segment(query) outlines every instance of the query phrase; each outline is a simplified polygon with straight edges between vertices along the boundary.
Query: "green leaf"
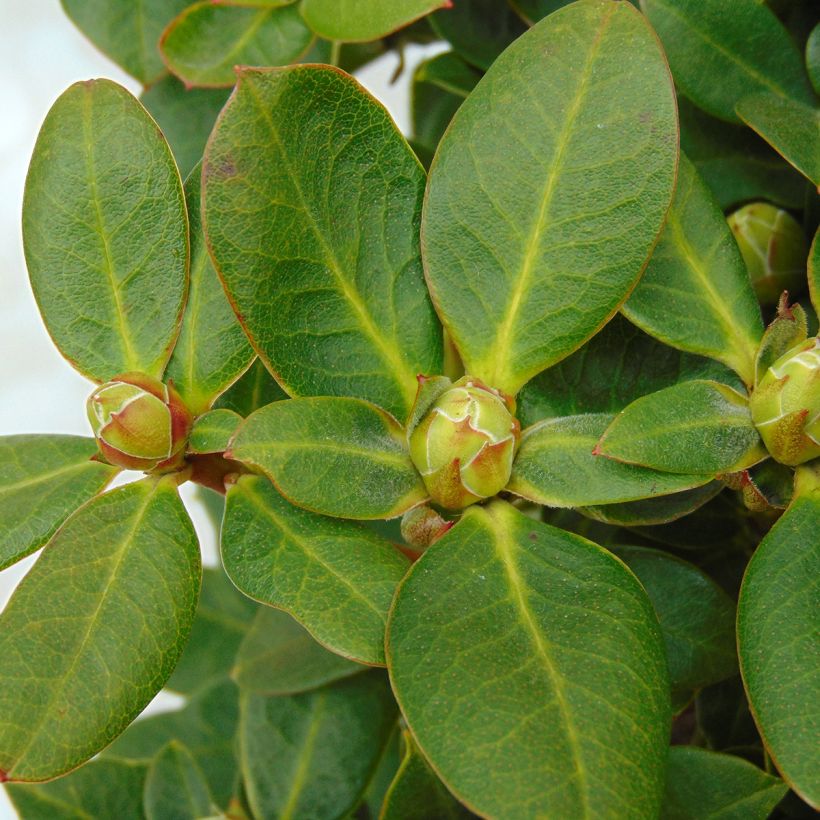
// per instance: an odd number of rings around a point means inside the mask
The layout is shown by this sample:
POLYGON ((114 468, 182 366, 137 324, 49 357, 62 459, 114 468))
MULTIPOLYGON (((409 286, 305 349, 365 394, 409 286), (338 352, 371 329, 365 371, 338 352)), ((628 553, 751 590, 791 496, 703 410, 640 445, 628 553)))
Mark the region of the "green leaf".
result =
POLYGON ((279 70, 242 70, 236 91, 220 119, 205 156, 205 226, 216 265, 257 351, 291 395, 348 395, 369 399, 403 419, 415 398, 416 375, 441 373, 442 348, 441 329, 425 289, 419 249, 418 222, 425 179, 423 171, 384 109, 351 78, 330 67, 305 66, 279 70))
POLYGON ((267 370, 261 360, 256 359, 245 373, 224 393, 214 402, 214 407, 218 409, 228 409, 238 413, 243 417, 249 416, 253 411, 273 402, 288 398, 267 370))
POLYGON ((690 162, 681 154, 676 194, 663 231, 644 275, 623 309, 624 314, 643 330, 668 344, 686 351, 712 357, 734 369, 749 386, 754 382, 754 359, 763 331, 762 319, 747 268, 724 216, 690 162))
POLYGON ((204 568, 202 587, 196 615, 186 647, 167 685, 170 690, 189 695, 218 679, 228 675, 233 665, 235 656, 259 609, 257 605, 238 591, 230 581, 220 566, 219 568, 204 568))
POLYGON ((820 635, 817 630, 818 590, 820 583, 820 551, 817 547, 817 534, 820 527, 820 489, 799 494, 757 548, 746 570, 738 604, 737 630, 740 665, 752 712, 768 751, 787 783, 807 802, 815 808, 820 808, 820 748, 817 742, 817 727, 820 722, 820 699, 816 697, 820 682, 820 668, 816 661, 820 647, 820 635))
POLYGON ((672 194, 677 156, 675 102, 669 76, 655 37, 634 7, 608 0, 581 0, 538 23, 504 52, 460 108, 439 147, 430 178, 421 230, 426 270, 433 298, 470 374, 512 395, 532 376, 570 354, 597 331, 617 309, 636 282, 658 234, 672 194))
POLYGON ((453 820, 475 816, 457 801, 439 779, 421 753, 409 732, 405 731, 403 735, 404 755, 399 768, 385 796, 379 820, 427 820, 432 817, 438 820, 453 820))
POLYGON ((691 473, 710 476, 740 471, 762 460, 767 456, 750 415, 747 398, 724 384, 706 380, 693 380, 670 387, 637 400, 620 413, 604 434, 596 448, 597 454, 621 461, 673 473, 691 473))
POLYGON ((789 305, 787 299, 782 297, 775 316, 764 333, 756 355, 755 364, 755 386, 759 383, 768 369, 772 365, 784 354, 796 345, 806 340, 808 333, 807 314, 799 303, 789 305))
POLYGON ((820 96, 820 22, 812 30, 806 44, 806 64, 810 80, 816 93, 820 96))
POLYGON ((106 758, 113 758, 149 766, 159 751, 171 741, 177 740, 187 748, 204 774, 214 798, 220 806, 225 807, 235 792, 238 768, 234 753, 235 736, 238 720, 238 691, 232 682, 222 678, 195 693, 181 710, 159 714, 138 720, 104 753, 106 758))
POLYGON ((14 435, 0 438, 0 543, 0 571, 43 546, 63 522, 75 509, 101 491, 116 473, 115 469, 89 459, 98 452, 94 439, 60 435, 14 435))
POLYGON ((709 478, 697 475, 678 475, 623 463, 592 454, 596 444, 612 422, 613 416, 609 414, 590 414, 551 419, 540 422, 524 431, 507 490, 537 503, 553 507, 571 507, 619 503, 676 493, 706 484, 709 478))
POLYGON ((334 818, 346 816, 356 805, 377 765, 395 724, 397 710, 384 674, 371 672, 341 681, 313 692, 285 697, 265 697, 249 693, 242 693, 239 744, 248 802, 256 817, 297 818, 334 818))
POLYGON ((142 710, 170 676, 190 631, 199 591, 201 568, 196 536, 171 478, 129 484, 93 499, 66 522, 17 589, 0 617, 0 740, 0 769, 4 780, 46 780, 75 768, 112 741, 142 710))
POLYGON ((232 443, 229 457, 258 468, 273 480, 279 490, 293 503, 316 512, 346 518, 375 519, 396 517, 426 499, 427 494, 421 479, 411 461, 403 428, 390 416, 378 407, 363 400, 327 397, 276 402, 255 412, 240 429, 232 443))
POLYGON ((716 750, 744 747, 760 747, 760 739, 750 713, 742 681, 739 674, 731 678, 701 690, 695 700, 695 706, 698 729, 711 749, 716 750))
POLYGON ((84 0, 61 0, 64 11, 83 33, 102 51, 126 71, 145 85, 150 85, 166 72, 157 46, 161 33, 170 20, 185 8, 190 0, 84 0))
POLYGON ((231 386, 249 367, 255 355, 230 305, 209 257, 200 221, 200 173, 198 165, 188 178, 185 186, 191 229, 190 237, 191 251, 190 288, 180 333, 167 369, 165 379, 171 379, 194 415, 204 413, 218 396, 231 386))
POLYGON ((585 413, 616 413, 640 397, 683 381, 700 378, 713 379, 742 390, 742 382, 729 370, 715 360, 685 353, 658 342, 621 317, 617 316, 575 353, 537 376, 523 388, 517 399, 517 415, 524 429, 542 420, 585 413))
POLYGON ((315 689, 333 681, 361 672, 364 667, 325 649, 290 615, 282 611, 265 607, 259 609, 236 655, 232 676, 241 689, 263 695, 287 695, 315 689))
POLYGON ((787 31, 767 5, 757 0, 732 0, 731 13, 727 13, 726 0, 641 0, 641 6, 662 42, 678 86, 695 104, 712 115, 731 122, 738 122, 735 106, 742 97, 756 91, 765 91, 810 103, 813 95, 805 74, 802 57, 787 31))
POLYGON ((809 105, 769 93, 762 93, 744 97, 737 103, 737 112, 741 119, 769 143, 793 166, 816 186, 820 189, 820 109, 817 104, 809 105))
POLYGON ((384 664, 384 633, 388 610, 396 588, 407 569, 408 561, 392 544, 360 525, 319 516, 292 506, 263 478, 243 475, 228 491, 226 511, 222 529, 222 559, 229 576, 244 593, 259 601, 288 611, 321 643, 340 655, 368 664, 384 664))
POLYGON ((693 691, 736 675, 738 670, 735 640, 735 603, 708 575, 693 565, 661 551, 636 547, 623 547, 615 550, 634 573, 645 589, 657 614, 666 647, 673 703, 682 704, 690 699, 693 691))
POLYGON ((766 820, 789 789, 780 779, 767 774, 742 758, 690 746, 671 746, 669 754, 667 785, 661 817, 665 820, 744 820, 766 820))
POLYGON ((188 443, 188 452, 195 454, 203 454, 222 453, 227 450, 230 441, 243 420, 239 414, 227 409, 216 409, 205 413, 197 418, 193 426, 188 443))
MULTIPOLYGON (((140 100, 160 126, 173 152, 183 178, 187 177, 202 158, 206 142, 218 114, 228 98, 229 91, 225 89, 186 88, 182 82, 171 75, 167 75, 152 85, 141 94, 140 100)), ((198 226, 198 215, 192 222, 198 226)))
POLYGON ((376 40, 406 25, 436 9, 448 5, 448 0, 360 0, 302 0, 302 15, 312 30, 320 36, 330 40, 357 42, 376 40))
POLYGON ((167 820, 173 818, 180 820, 214 817, 218 815, 207 783, 201 770, 189 751, 179 741, 172 741, 157 754, 148 771, 145 783, 144 799, 146 820, 167 820))
POLYGON ((668 678, 662 637, 650 602, 637 581, 621 562, 593 543, 528 518, 500 500, 485 507, 469 507, 459 523, 417 560, 397 594, 389 623, 388 658, 392 684, 403 713, 424 754, 454 794, 481 816, 510 817, 657 816, 663 789, 669 726, 668 678))
POLYGON ((497 57, 518 37, 527 30, 522 21, 507 3, 499 0, 460 0, 431 16, 429 20, 434 31, 442 38, 448 41, 465 60, 482 70, 488 69, 497 57))
POLYGON ((5 789, 12 804, 21 818, 28 820, 76 820, 92 818, 115 818, 119 820, 144 820, 143 803, 143 786, 146 775, 146 765, 125 761, 101 759, 88 764, 65 776, 47 783, 29 784, 6 784, 5 789))
MULTIPOLYGON (((569 4, 573 0, 510 0, 510 5, 517 10, 520 15, 530 24, 534 23, 546 16, 569 4)), ((638 7, 638 0, 629 0, 634 5, 638 7)))
POLYGON ((177 16, 164 32, 160 43, 163 58, 171 71, 187 85, 209 87, 232 86, 236 81, 235 67, 243 65, 286 65, 297 60, 312 45, 313 37, 294 4, 279 8, 227 5, 205 0, 189 6, 177 16))
POLYGON ((810 249, 808 259, 808 268, 807 273, 812 305, 816 312, 820 313, 820 228, 818 228, 810 249))
POLYGON ((35 296, 52 339, 73 366, 98 382, 127 371, 141 371, 160 377, 178 332, 187 287, 188 231, 182 185, 168 145, 142 106, 123 88, 107 80, 94 80, 72 85, 53 105, 40 131, 28 173, 23 208, 23 235, 27 263, 35 296))

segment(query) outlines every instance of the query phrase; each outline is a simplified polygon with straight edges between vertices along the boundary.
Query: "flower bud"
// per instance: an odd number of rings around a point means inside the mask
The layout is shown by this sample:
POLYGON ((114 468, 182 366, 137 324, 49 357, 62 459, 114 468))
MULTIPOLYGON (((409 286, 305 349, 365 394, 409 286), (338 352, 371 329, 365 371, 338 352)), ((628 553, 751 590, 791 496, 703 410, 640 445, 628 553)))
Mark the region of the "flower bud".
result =
POLYGON ((401 521, 401 533, 406 543, 412 547, 422 550, 427 548, 440 538, 453 526, 454 522, 447 520, 429 506, 423 505, 413 508, 404 514, 401 521))
POLYGON ((102 455, 110 464, 129 469, 147 472, 168 472, 181 467, 186 442, 192 425, 191 414, 174 388, 142 373, 126 373, 98 387, 90 396, 87 403, 87 414, 102 455))
POLYGON ((766 305, 776 305, 783 290, 798 292, 804 285, 808 247, 804 232, 796 220, 787 212, 765 202, 757 202, 744 206, 730 215, 728 220, 750 275, 756 293, 760 302, 766 305))
POLYGON ((511 402, 495 390, 466 375, 439 396, 410 436, 410 449, 412 460, 421 474, 432 500, 444 508, 457 510, 496 494, 508 484, 521 427, 511 412, 511 402))
POLYGON ((820 456, 820 339, 812 338, 794 346, 769 367, 752 394, 750 405, 753 420, 771 456, 783 464, 795 466, 820 456))

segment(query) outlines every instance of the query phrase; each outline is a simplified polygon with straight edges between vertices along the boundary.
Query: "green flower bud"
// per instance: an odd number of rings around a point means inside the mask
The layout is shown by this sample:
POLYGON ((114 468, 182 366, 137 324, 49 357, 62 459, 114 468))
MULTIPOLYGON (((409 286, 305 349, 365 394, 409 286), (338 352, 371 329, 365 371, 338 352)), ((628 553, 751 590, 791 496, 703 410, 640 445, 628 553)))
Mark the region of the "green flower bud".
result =
POLYGON ((173 387, 141 373, 126 373, 98 387, 90 396, 87 403, 87 414, 102 455, 107 462, 123 468, 148 472, 169 472, 181 467, 186 442, 192 425, 192 416, 173 387))
POLYGON ((754 288, 760 302, 766 305, 776 305, 783 291, 798 292, 804 285, 808 247, 804 233, 798 222, 787 212, 765 202, 757 202, 744 206, 730 215, 728 220, 751 277, 754 288))
POLYGON ((750 405, 753 420, 771 456, 781 463, 793 466, 820 457, 820 338, 811 338, 793 347, 768 368, 751 396, 750 405))
POLYGON ((411 458, 421 474, 432 500, 443 507, 456 510, 497 494, 508 482, 520 433, 520 425, 511 412, 513 403, 497 391, 466 375, 438 397, 424 418, 413 431, 410 437, 411 458))

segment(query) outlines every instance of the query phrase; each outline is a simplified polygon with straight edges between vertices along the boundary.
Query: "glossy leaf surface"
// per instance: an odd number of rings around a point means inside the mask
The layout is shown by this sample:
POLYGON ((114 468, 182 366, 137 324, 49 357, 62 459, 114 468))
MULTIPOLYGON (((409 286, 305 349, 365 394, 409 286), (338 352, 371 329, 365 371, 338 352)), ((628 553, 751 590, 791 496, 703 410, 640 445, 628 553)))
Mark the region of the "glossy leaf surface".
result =
POLYGON ((188 452, 196 454, 222 453, 226 450, 232 437, 242 422, 242 417, 233 411, 225 409, 217 409, 208 412, 197 418, 192 429, 188 445, 188 452))
POLYGON ((236 80, 235 67, 245 65, 285 65, 296 61, 311 45, 313 37, 294 4, 280 7, 260 7, 219 4, 206 0, 189 6, 172 22, 163 34, 161 45, 163 58, 171 71, 188 85, 209 87, 232 86, 236 80))
POLYGON ((469 507, 458 524, 421 556, 398 591, 389 626, 388 659, 394 691, 410 728, 433 767, 462 802, 483 816, 582 816, 608 813, 624 817, 656 817, 663 788, 669 714, 668 685, 663 643, 652 606, 636 579, 618 560, 587 540, 529 519, 502 501, 486 507, 469 507))
POLYGON ((325 649, 288 613, 263 606, 258 611, 236 655, 232 676, 241 689, 263 695, 286 695, 311 690, 362 671, 364 667, 325 649))
POLYGON ((384 673, 369 672, 306 694, 268 698, 246 693, 242 694, 239 745, 248 800, 255 816, 285 818, 333 818, 346 816, 354 807, 365 788, 393 729, 397 711, 384 673))
POLYGON ((529 378, 574 351, 609 319, 634 285, 653 246, 671 198, 677 158, 677 128, 671 82, 656 40, 641 15, 629 4, 597 0, 581 0, 546 18, 523 35, 498 59, 459 110, 440 145, 431 171, 422 226, 426 273, 436 305, 463 358, 467 372, 508 393, 514 395, 529 378))
POLYGON ((208 410, 215 398, 223 392, 247 370, 255 355, 230 305, 208 255, 200 220, 200 174, 198 166, 187 179, 185 188, 190 224, 191 261, 189 294, 179 335, 166 372, 166 380, 171 379, 193 414, 197 415, 208 410))
POLYGON ((772 92, 780 96, 811 102, 813 95, 805 73, 802 57, 785 28, 767 5, 756 0, 733 0, 730 15, 723 0, 641 0, 641 6, 664 45, 677 84, 689 98, 708 113, 729 121, 739 121, 734 107, 742 97, 756 91, 772 92))
POLYGON ((639 327, 664 342, 680 349, 714 358, 731 367, 750 385, 754 383, 754 358, 763 330, 762 318, 747 269, 726 220, 709 191, 689 161, 681 155, 676 194, 666 224, 644 275, 623 309, 624 314, 639 327))
POLYGON ((111 742, 140 712, 167 680, 184 646, 193 621, 202 570, 196 536, 172 482, 147 480, 120 487, 91 501, 70 518, 17 589, 0 617, 0 654, 4 659, 0 676, 0 768, 10 780, 45 780, 71 770, 111 742))
POLYGON ((302 507, 328 515, 360 519, 392 518, 424 500, 427 494, 421 479, 411 461, 403 429, 387 414, 376 406, 361 400, 328 397, 277 402, 254 413, 239 430, 231 445, 230 457, 256 467, 265 473, 288 499, 302 507))
POLYGON ((321 643, 341 655, 369 664, 383 664, 385 623, 392 596, 408 565, 407 559, 387 541, 360 525, 319 516, 300 509, 285 501, 268 481, 259 477, 243 476, 228 490, 226 511, 222 531, 222 559, 229 576, 243 592, 256 600, 289 611, 321 643))
POLYGON ((95 440, 74 436, 52 435, 14 435, 0 438, 0 551, 0 571, 44 545, 68 516, 78 507, 102 490, 115 473, 115 469, 89 459, 98 452, 95 440))
POLYGON ((589 414, 550 419, 536 424, 524 431, 507 490, 521 496, 550 507, 571 507, 618 503, 675 493, 707 483, 708 477, 696 475, 677 475, 619 462, 593 454, 596 444, 612 422, 613 416, 609 414, 589 414))
POLYGON ((50 335, 65 357, 82 373, 99 382, 130 370, 161 376, 177 334, 187 287, 188 253, 187 219, 180 177, 166 141, 140 104, 123 88, 107 80, 93 80, 71 86, 53 105, 40 131, 27 177, 23 210, 24 245, 32 287, 50 335))
POLYGON ((146 820, 165 820, 170 817, 180 820, 204 818, 218 816, 218 811, 214 805, 207 783, 201 770, 189 751, 179 742, 173 741, 159 752, 148 771, 145 784, 144 805, 146 820))
POLYGON ((747 567, 738 604, 737 630, 740 665, 752 712, 770 755, 786 781, 803 799, 816 808, 820 807, 820 745, 817 738, 820 721, 820 701, 816 696, 820 683, 820 667, 817 663, 820 641, 817 626, 818 601, 820 586, 820 551, 817 546, 817 535, 820 530, 820 491, 816 490, 797 497, 759 545, 747 567))
POLYGON ((418 240, 418 223, 425 173, 385 111, 353 79, 332 68, 296 67, 282 70, 245 70, 210 142, 205 162, 205 229, 219 271, 257 351, 292 395, 351 395, 371 400, 402 418, 414 401, 417 374, 441 372, 441 331, 424 285, 418 240))
POLYGON ((304 18, 312 30, 325 39, 350 42, 375 40, 386 35, 447 4, 447 0, 304 0, 301 11, 304 18))

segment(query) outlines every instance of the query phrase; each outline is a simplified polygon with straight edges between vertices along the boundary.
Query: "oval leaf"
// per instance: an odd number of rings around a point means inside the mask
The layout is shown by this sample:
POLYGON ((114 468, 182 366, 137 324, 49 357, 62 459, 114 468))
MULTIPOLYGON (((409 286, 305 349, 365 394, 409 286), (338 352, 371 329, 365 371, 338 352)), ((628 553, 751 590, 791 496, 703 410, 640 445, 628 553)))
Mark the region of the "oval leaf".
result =
POLYGON ((404 431, 393 418, 376 406, 361 400, 328 397, 277 402, 261 409, 248 418, 233 440, 228 457, 257 467, 269 477, 289 500, 307 509, 327 515, 359 519, 378 519, 395 517, 425 500, 427 494, 421 479, 410 459, 404 431))
POLYGON ((596 446, 596 454, 621 461, 673 473, 691 473, 710 476, 740 471, 762 460, 767 455, 750 415, 746 397, 719 382, 693 379, 636 400, 617 416, 596 446))
POLYGON ((787 783, 807 802, 815 808, 820 808, 820 699, 816 697, 820 684, 820 667, 816 661, 820 652, 820 634, 817 629, 818 589, 820 582, 820 551, 817 546, 817 536, 820 529, 820 488, 812 492, 799 495, 762 541, 747 566, 738 604, 737 630, 740 665, 751 709, 768 751, 787 783))
POLYGON ((200 584, 201 568, 197 539, 172 480, 134 482, 93 499, 68 520, 17 589, 0 617, 0 716, 0 771, 4 780, 46 780, 73 769, 111 742, 142 710, 168 679, 187 639, 193 621, 200 584))
POLYGON ((304 0, 301 11, 304 18, 313 31, 325 39, 349 42, 368 41, 380 38, 410 23, 437 8, 448 5, 451 0, 304 0))
POLYGON ((195 820, 219 816, 219 812, 214 805, 207 782, 200 768, 185 746, 177 741, 173 741, 157 754, 147 773, 144 794, 144 808, 146 820, 166 820, 172 816, 176 820, 195 820))
POLYGON ((669 723, 668 680, 662 639, 651 604, 634 576, 617 559, 589 541, 529 519, 502 501, 486 507, 470 507, 456 526, 421 556, 398 591, 389 623, 388 658, 394 691, 415 739, 449 788, 476 813, 492 817, 580 817, 584 816, 653 817, 659 811, 665 771, 669 723))
POLYGON ((392 596, 408 565, 407 559, 387 541, 359 525, 323 517, 302 510, 286 502, 266 479, 244 475, 229 489, 221 537, 222 558, 228 575, 244 593, 259 601, 289 611, 321 643, 338 654, 367 664, 383 664, 385 623, 392 596))
POLYGON ((217 409, 205 413, 197 418, 193 426, 188 443, 188 452, 194 454, 203 454, 222 453, 227 450, 230 441, 243 420, 239 414, 227 409, 217 409))
POLYGON ((737 372, 748 386, 754 384, 754 357, 763 332, 762 317, 746 266, 724 216, 691 163, 681 154, 677 191, 663 231, 643 277, 623 308, 624 314, 639 327, 664 342, 686 351, 709 356, 723 362, 737 372))
POLYGON ((122 372, 139 371, 161 377, 179 328, 187 288, 188 230, 181 180, 169 148, 157 126, 136 99, 123 88, 107 80, 94 80, 73 85, 54 103, 38 135, 26 183, 23 211, 24 246, 32 287, 49 333, 65 357, 83 374, 101 383, 122 372))
POLYGON ((426 270, 433 297, 470 374, 512 395, 530 378, 576 349, 610 318, 636 282, 658 234, 672 195, 677 155, 677 125, 671 80, 656 40, 640 14, 630 5, 606 0, 581 0, 538 23, 504 52, 460 108, 439 147, 430 175, 422 228, 426 270))
POLYGON ((397 710, 383 673, 369 672, 310 693, 283 697, 268 698, 244 692, 241 698, 239 748, 248 802, 255 816, 266 818, 316 818, 320 820, 347 816, 359 800, 394 728, 397 710))
POLYGON ((802 57, 786 29, 767 5, 757 0, 733 0, 729 14, 724 0, 641 0, 641 6, 662 41, 677 83, 687 97, 708 113, 729 121, 739 121, 734 107, 742 97, 755 91, 767 91, 811 103, 813 95, 805 73, 802 57))
POLYGON ((200 174, 198 165, 186 182, 185 188, 190 224, 191 261, 189 293, 179 336, 164 378, 172 380, 193 414, 198 415, 208 410, 214 400, 239 378, 248 368, 256 356, 230 305, 209 257, 200 223, 200 174))
POLYGON ((595 456, 592 451, 614 417, 608 414, 591 414, 545 420, 524 431, 507 490, 537 503, 553 507, 573 507, 624 502, 676 493, 707 483, 709 477, 694 475, 676 475, 595 456))
POLYGON ((63 522, 75 509, 101 491, 116 473, 115 469, 90 460, 98 451, 95 440, 86 438, 60 435, 17 435, 0 438, 0 554, 0 571, 43 546, 63 522))
POLYGON ((441 330, 424 287, 419 248, 418 223, 425 173, 384 109, 354 81, 336 69, 312 66, 275 70, 241 70, 238 87, 221 117, 205 155, 205 228, 215 262, 255 348, 291 395, 351 395, 371 400, 404 419, 416 394, 416 374, 441 372, 442 347, 441 330))
POLYGON ((231 86, 236 82, 235 66, 240 65, 285 65, 296 61, 312 44, 313 36, 302 19, 296 6, 291 4, 280 8, 224 5, 205 0, 188 6, 164 31, 160 45, 163 58, 171 71, 188 85, 210 87, 231 86))

